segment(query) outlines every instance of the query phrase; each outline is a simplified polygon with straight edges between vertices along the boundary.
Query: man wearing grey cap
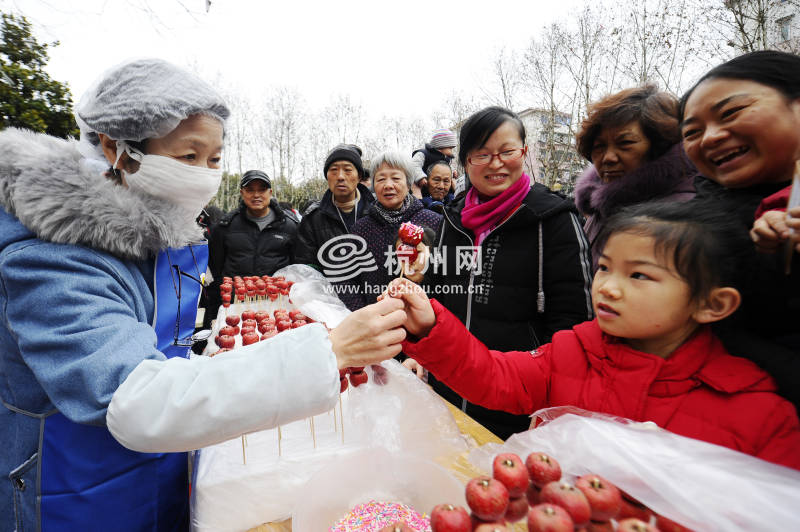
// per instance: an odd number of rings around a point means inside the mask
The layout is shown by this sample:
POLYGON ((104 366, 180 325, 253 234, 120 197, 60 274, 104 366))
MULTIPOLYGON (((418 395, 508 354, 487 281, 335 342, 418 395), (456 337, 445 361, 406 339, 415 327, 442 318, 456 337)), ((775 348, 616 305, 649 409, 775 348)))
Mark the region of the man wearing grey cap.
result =
MULTIPOLYGON (((271 182, 267 174, 260 170, 249 170, 243 174, 240 184, 241 199, 239 209, 227 215, 212 229, 209 244, 209 268, 214 279, 210 293, 219 298, 218 286, 224 276, 272 275, 277 270, 292 263, 298 223, 293 216, 287 214, 273 197, 271 182)), ((213 301, 208 310, 212 319, 216 316, 220 301, 213 301)))

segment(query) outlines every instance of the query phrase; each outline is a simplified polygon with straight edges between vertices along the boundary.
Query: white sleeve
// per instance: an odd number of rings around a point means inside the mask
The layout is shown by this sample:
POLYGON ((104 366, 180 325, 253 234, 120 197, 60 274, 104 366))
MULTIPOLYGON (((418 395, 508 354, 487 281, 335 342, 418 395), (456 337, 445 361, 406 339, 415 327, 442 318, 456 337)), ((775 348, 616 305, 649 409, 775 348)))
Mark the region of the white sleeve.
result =
POLYGON ((328 411, 335 405, 340 386, 336 360, 325 327, 319 323, 306 326, 284 332, 266 341, 256 343, 215 357, 173 358, 165 361, 147 360, 141 362, 114 393, 106 415, 107 428, 124 447, 141 452, 176 452, 192 450, 221 442, 245 433, 266 429, 328 411))
POLYGON ((417 169, 417 171, 414 177, 414 183, 416 183, 420 180, 427 177, 425 173, 425 169, 421 167, 424 163, 425 158, 425 154, 421 152, 417 152, 412 156, 412 161, 417 169))

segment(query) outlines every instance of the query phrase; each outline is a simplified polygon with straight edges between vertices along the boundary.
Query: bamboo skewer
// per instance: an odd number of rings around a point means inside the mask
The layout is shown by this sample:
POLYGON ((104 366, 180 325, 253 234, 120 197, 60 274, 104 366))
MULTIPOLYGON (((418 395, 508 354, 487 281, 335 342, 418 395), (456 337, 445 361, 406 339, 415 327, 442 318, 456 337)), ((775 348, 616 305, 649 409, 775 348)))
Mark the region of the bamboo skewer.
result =
POLYGON ((340 414, 341 432, 341 436, 342 444, 344 444, 344 429, 343 412, 341 395, 340 393, 339 400, 340 414))

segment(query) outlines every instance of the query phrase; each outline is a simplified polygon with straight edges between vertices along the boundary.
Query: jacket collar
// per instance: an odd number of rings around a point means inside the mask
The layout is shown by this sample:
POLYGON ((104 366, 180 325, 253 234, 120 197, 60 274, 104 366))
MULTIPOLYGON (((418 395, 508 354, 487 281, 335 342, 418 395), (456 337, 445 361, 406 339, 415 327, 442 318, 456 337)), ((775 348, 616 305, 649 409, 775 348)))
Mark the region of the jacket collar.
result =
POLYGON ((769 375, 748 360, 729 355, 721 342, 713 333, 710 327, 702 327, 667 359, 635 350, 619 339, 605 334, 600 329, 596 320, 578 325, 574 329, 587 354, 589 363, 599 371, 605 371, 606 365, 611 365, 615 371, 650 373, 652 381, 641 383, 650 395, 666 397, 682 395, 699 386, 705 385, 717 391, 729 394, 747 391, 762 391, 773 392, 777 390, 775 383, 769 375))
POLYGON ((65 140, 21 129, 10 128, 0 132, 0 203, 7 212, 14 216, 39 239, 56 243, 82 245, 128 259, 142 259, 154 256, 162 249, 182 247, 189 243, 202 241, 202 234, 194 216, 177 216, 175 207, 167 201, 135 193, 128 188, 118 185, 103 175, 103 167, 99 162, 86 159, 79 153, 75 139, 65 140))
MULTIPOLYGON (((522 207, 510 217, 505 225, 510 227, 519 225, 526 226, 565 211, 576 211, 575 206, 571 201, 551 192, 547 187, 539 183, 534 183, 521 203, 522 207)), ((465 206, 466 194, 444 206, 444 210, 447 214, 447 219, 461 231, 471 234, 471 232, 463 227, 461 220, 461 212, 465 206)))
MULTIPOLYGON (((357 205, 357 217, 360 218, 367 212, 369 206, 373 203, 374 197, 370 189, 362 184, 360 183, 356 186, 360 194, 360 199, 357 205)), ((324 194, 320 202, 319 209, 328 216, 338 221, 340 220, 337 207, 333 204, 333 195, 329 188, 324 194)))
POLYGON ((585 214, 599 213, 602 217, 608 217, 616 208, 680 192, 694 192, 693 178, 698 172, 686 155, 681 144, 677 143, 660 157, 613 181, 606 183, 602 181, 593 165, 588 167, 577 181, 575 189, 575 202, 579 211, 585 214))
MULTIPOLYGON (((269 207, 271 212, 275 213, 275 222, 279 222, 283 220, 286 216, 286 214, 275 198, 272 198, 269 203, 269 207)), ((250 222, 249 218, 247 216, 247 208, 243 200, 240 199, 239 204, 239 209, 233 213, 241 216, 243 220, 250 222)))
MULTIPOLYGON (((417 213, 425 209, 425 207, 421 200, 416 198, 411 203, 408 208, 403 214, 402 221, 408 221, 417 213)), ((374 201, 368 208, 367 213, 372 219, 383 225, 389 225, 388 221, 383 218, 377 211, 374 206, 378 201, 374 201)))

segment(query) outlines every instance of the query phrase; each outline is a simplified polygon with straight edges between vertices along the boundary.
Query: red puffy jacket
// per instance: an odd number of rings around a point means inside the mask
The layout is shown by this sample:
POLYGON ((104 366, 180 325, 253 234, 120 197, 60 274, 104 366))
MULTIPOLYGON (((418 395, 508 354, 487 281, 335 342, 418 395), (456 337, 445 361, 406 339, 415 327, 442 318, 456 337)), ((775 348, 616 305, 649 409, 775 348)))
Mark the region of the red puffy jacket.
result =
POLYGON ((468 332, 460 321, 436 301, 431 300, 437 321, 430 334, 417 342, 405 341, 403 351, 468 400, 488 408, 528 414, 545 407, 571 405, 597 412, 620 416, 637 421, 651 421, 672 432, 734 449, 785 466, 800 469, 800 421, 793 405, 776 394, 776 386, 770 376, 748 360, 730 355, 708 327, 703 327, 667 359, 635 350, 618 339, 604 334, 595 320, 556 333, 551 343, 529 352, 502 352, 490 350, 468 332))

